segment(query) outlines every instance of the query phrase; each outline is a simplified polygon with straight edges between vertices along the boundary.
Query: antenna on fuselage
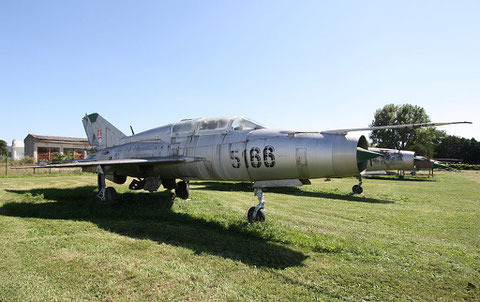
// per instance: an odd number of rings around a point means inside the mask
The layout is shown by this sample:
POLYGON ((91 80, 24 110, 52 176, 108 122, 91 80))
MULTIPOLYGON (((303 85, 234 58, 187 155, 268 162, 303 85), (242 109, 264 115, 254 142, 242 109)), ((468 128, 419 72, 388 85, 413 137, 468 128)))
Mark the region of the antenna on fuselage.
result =
POLYGON ((133 136, 135 134, 132 126, 130 124, 130 129, 132 133, 133 136))

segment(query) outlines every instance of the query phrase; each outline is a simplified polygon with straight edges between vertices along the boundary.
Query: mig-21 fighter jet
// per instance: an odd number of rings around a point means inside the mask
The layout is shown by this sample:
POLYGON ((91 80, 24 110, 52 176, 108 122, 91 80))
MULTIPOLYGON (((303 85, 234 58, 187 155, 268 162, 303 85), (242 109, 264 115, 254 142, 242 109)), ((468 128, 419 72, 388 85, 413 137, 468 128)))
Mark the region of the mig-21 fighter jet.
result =
POLYGON ((382 156, 370 159, 368 162, 367 168, 363 175, 397 175, 398 173, 399 178, 404 178, 405 172, 407 170, 413 172, 418 169, 425 169, 427 166, 429 171, 437 168, 448 169, 448 167, 434 160, 422 156, 418 156, 412 151, 382 148, 373 148, 373 147, 368 150, 382 154, 382 156), (392 172, 396 170, 397 172, 392 172))
POLYGON ((368 160, 383 155, 368 149, 367 139, 362 135, 351 135, 350 132, 413 127, 438 126, 468 122, 431 123, 334 130, 318 132, 304 132, 270 129, 245 117, 207 118, 189 119, 127 136, 97 113, 86 115, 82 120, 90 144, 95 147, 95 151, 85 159, 66 163, 54 163, 36 167, 60 168, 67 167, 80 167, 85 171, 98 173, 98 199, 107 203, 116 203, 117 194, 114 188, 106 186, 106 179, 118 184, 124 184, 129 176, 134 178, 128 187, 133 190, 143 189, 152 192, 157 191, 161 185, 168 190, 173 190, 170 197, 189 198, 189 180, 246 181, 253 183, 254 194, 258 197, 258 204, 249 209, 247 217, 250 222, 265 221, 265 203, 263 188, 270 187, 299 186, 310 183, 308 179, 334 177, 359 176, 359 184, 353 187, 354 193, 362 193, 361 173, 366 170, 368 160))

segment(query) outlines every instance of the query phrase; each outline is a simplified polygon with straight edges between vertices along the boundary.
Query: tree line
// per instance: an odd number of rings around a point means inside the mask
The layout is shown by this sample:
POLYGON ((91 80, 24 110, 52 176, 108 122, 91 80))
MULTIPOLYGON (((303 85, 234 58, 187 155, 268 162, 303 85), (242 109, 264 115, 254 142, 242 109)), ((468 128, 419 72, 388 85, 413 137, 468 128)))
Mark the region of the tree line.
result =
MULTIPOLYGON (((452 135, 447 135, 444 131, 438 130, 432 127, 426 128, 411 128, 392 130, 378 130, 372 131, 370 137, 374 145, 378 147, 396 149, 415 151, 417 155, 421 155, 433 158, 442 158, 459 159, 468 164, 480 164, 480 143, 473 138, 469 139, 452 135)), ((432 122, 423 107, 407 104, 400 105, 388 104, 376 111, 371 126, 397 125, 419 123, 432 122)))

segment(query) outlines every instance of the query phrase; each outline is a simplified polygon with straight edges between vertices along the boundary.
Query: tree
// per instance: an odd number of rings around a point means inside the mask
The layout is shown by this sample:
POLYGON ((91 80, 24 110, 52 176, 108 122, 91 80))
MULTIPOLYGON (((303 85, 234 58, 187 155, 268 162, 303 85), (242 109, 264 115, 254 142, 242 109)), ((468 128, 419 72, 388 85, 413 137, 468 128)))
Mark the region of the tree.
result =
POLYGON ((471 164, 480 164, 480 142, 476 141, 474 138, 470 139, 460 137, 451 135, 448 135, 442 138, 440 143, 435 147, 435 152, 434 154, 436 158, 440 158, 461 159, 463 162, 471 164))
POLYGON ((7 144, 4 140, 0 140, 0 155, 7 155, 8 153, 8 148, 7 144))
MULTIPOLYGON (((433 128, 404 128, 406 129, 386 130, 378 130, 372 131, 370 137, 375 145, 379 147, 397 149, 404 149, 414 151, 419 155, 433 156, 434 147, 446 133, 439 131, 433 128)), ((371 126, 400 125, 404 124, 425 123, 430 122, 430 119, 423 108, 416 105, 407 104, 401 105, 389 104, 375 111, 374 119, 370 125, 371 126)))

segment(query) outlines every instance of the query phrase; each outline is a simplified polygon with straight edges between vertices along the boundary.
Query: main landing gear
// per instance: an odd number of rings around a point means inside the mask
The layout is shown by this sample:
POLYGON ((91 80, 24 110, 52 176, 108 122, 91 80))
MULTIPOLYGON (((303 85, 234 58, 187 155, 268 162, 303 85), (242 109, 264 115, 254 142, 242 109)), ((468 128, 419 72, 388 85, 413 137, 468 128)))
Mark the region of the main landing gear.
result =
POLYGON ((175 195, 180 198, 185 200, 189 198, 189 182, 187 181, 179 181, 176 186, 175 191, 175 195))
POLYGON ((353 193, 356 194, 362 194, 363 192, 362 183, 363 185, 362 177, 360 174, 358 177, 359 183, 358 185, 354 185, 352 188, 353 193))
POLYGON ((129 189, 132 190, 140 190, 144 188, 146 182, 145 179, 133 179, 131 183, 129 185, 129 189))
POLYGON ((106 187, 105 176, 106 175, 102 173, 98 173, 98 187, 99 191, 96 196, 97 200, 98 200, 107 204, 112 204, 110 205, 117 204, 118 202, 118 198, 116 190, 112 187, 106 187))
MULTIPOLYGON (((173 188, 170 186, 166 188, 170 190, 174 189, 174 192, 170 192, 170 199, 173 200, 177 197, 178 197, 185 200, 189 198, 189 182, 187 181, 179 181, 179 182, 175 184, 174 188, 173 188)), ((173 182, 174 184, 174 179, 173 182)))
POLYGON ((264 195, 262 189, 263 188, 255 188, 254 191, 254 195, 256 195, 259 201, 260 202, 256 205, 258 206, 251 207, 248 211, 247 217, 249 222, 251 223, 258 222, 264 222, 266 218, 265 211, 264 212, 265 206, 265 202, 264 195))

